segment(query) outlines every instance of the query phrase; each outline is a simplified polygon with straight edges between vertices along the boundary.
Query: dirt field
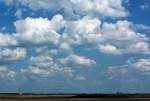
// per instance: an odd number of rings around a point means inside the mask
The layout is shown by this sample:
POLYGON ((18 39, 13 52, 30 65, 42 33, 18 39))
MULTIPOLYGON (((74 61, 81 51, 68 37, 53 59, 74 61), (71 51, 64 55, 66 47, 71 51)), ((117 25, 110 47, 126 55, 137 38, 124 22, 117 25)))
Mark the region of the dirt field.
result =
POLYGON ((78 95, 80 96, 72 95, 14 95, 16 94, 12 95, 10 94, 8 95, 2 94, 1 96, 0 94, 0 101, 150 101, 150 99, 149 95, 91 95, 93 96, 89 95, 78 95))
POLYGON ((0 99, 0 101, 150 101, 150 99, 146 98, 142 98, 140 99, 138 98, 139 99, 134 99, 120 98, 107 98, 109 99, 105 98, 59 98, 61 99, 57 98, 42 98, 36 99, 32 98, 34 99, 0 99))

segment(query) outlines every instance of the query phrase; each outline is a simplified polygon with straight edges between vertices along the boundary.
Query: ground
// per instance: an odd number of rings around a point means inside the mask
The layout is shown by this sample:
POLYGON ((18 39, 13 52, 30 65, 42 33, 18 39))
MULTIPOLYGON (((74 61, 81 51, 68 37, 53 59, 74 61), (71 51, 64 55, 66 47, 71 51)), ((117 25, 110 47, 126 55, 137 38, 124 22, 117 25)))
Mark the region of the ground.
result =
POLYGON ((150 101, 150 99, 149 94, 144 94, 146 95, 142 94, 105 94, 89 95, 82 95, 84 94, 77 95, 65 94, 66 95, 59 94, 61 95, 56 94, 52 95, 53 94, 48 95, 40 94, 42 95, 38 94, 33 95, 27 94, 23 95, 11 94, 0 94, 0 101, 150 101))

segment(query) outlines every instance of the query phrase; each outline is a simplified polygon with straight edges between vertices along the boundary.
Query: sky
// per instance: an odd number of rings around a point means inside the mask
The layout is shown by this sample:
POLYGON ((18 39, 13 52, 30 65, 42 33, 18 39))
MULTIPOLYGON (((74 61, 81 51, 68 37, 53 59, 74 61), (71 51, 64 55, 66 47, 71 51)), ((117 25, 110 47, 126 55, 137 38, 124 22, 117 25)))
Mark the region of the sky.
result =
POLYGON ((19 88, 21 92, 32 93, 115 93, 119 92, 126 93, 150 93, 150 34, 150 0, 0 0, 0 93, 17 93, 19 88))

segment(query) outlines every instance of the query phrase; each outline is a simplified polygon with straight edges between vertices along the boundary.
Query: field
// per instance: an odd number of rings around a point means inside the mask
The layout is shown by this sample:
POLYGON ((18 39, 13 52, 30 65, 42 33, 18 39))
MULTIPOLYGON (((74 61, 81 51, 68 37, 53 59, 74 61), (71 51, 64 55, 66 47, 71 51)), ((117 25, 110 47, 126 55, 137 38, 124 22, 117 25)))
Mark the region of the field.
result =
POLYGON ((15 94, 0 94, 0 101, 150 101, 150 95, 148 94, 91 94, 93 95, 89 94, 25 94, 21 95, 15 94))

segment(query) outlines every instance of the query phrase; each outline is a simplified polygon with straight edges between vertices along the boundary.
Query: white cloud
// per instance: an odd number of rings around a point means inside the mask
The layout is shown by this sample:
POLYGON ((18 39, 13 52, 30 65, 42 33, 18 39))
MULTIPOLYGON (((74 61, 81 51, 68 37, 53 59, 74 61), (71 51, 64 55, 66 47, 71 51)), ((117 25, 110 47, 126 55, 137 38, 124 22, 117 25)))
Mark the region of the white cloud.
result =
POLYGON ((117 55, 121 54, 121 52, 118 48, 117 50, 117 47, 107 44, 108 45, 99 45, 98 48, 100 51, 100 52, 108 54, 112 54, 117 55))
POLYGON ((91 18, 87 16, 79 20, 75 21, 69 21, 67 22, 66 20, 65 30, 63 36, 64 40, 66 40, 70 42, 68 43, 75 44, 79 44, 92 43, 99 42, 101 39, 100 29, 101 21, 97 18, 91 18))
POLYGON ((122 21, 120 20, 113 24, 114 23, 109 23, 105 22, 102 27, 102 31, 103 35, 104 38, 112 40, 117 40, 115 41, 119 40, 122 41, 126 40, 130 41, 134 41, 138 40, 139 41, 141 39, 146 39, 146 38, 143 34, 137 33, 134 31, 133 26, 134 26, 133 23, 130 22, 125 20, 126 21, 122 21))
POLYGON ((50 9, 51 7, 51 10, 54 6, 54 9, 56 5, 59 5, 57 3, 59 2, 56 0, 19 0, 19 1, 22 5, 27 6, 30 8, 34 10, 45 9, 50 9))
POLYGON ((135 30, 140 31, 144 31, 145 33, 149 33, 150 31, 150 26, 145 25, 141 24, 135 24, 135 30))
POLYGON ((16 61, 24 59, 26 56, 26 49, 24 48, 13 48, 15 49, 7 48, 0 48, 0 52, 1 50, 0 55, 0 61, 16 61))
POLYGON ((58 44, 59 42, 60 34, 55 31, 59 30, 62 26, 63 27, 62 17, 61 15, 57 15, 53 17, 51 21, 46 18, 27 18, 24 20, 19 20, 15 22, 16 30, 18 34, 18 37, 20 40, 21 41, 29 42, 33 44, 58 44))
POLYGON ((90 14, 94 15, 94 13, 98 15, 107 16, 115 17, 119 17, 126 16, 127 14, 122 6, 122 0, 100 0, 90 1, 92 0, 84 1, 80 0, 76 1, 70 0, 70 5, 72 5, 72 9, 78 13, 82 15, 83 14, 90 14))
POLYGON ((27 69, 22 69, 21 72, 23 75, 32 74, 30 75, 41 77, 48 77, 53 76, 57 77, 55 76, 60 75, 65 76, 65 75, 69 77, 69 76, 73 75, 72 72, 73 74, 73 70, 71 68, 63 67, 58 64, 54 62, 53 58, 51 56, 47 56, 41 55, 42 56, 31 57, 29 65, 27 69))
POLYGON ((51 29, 51 25, 49 20, 47 18, 43 18, 39 17, 41 18, 37 18, 33 19, 31 18, 27 18, 24 20, 19 20, 15 22, 16 30, 18 33, 31 32, 35 32, 37 30, 40 32, 42 32, 42 29, 44 33, 45 32, 49 29, 51 29))
POLYGON ((150 30, 150 27, 146 25, 140 24, 136 24, 135 28, 139 29, 150 30))
POLYGON ((48 77, 49 75, 53 75, 52 72, 51 72, 46 69, 42 69, 38 67, 29 66, 27 71, 26 69, 24 72, 26 74, 27 73, 32 74, 29 76, 33 75, 39 77, 48 77))
POLYGON ((123 6, 123 0, 85 0, 87 1, 81 0, 75 0, 77 1, 71 0, 20 0, 21 4, 27 6, 32 9, 35 10, 43 9, 47 10, 51 9, 56 10, 64 9, 65 15, 67 17, 73 17, 80 16, 84 15, 84 16, 88 15, 93 16, 100 16, 117 17, 124 17, 128 15, 128 13, 123 6))
POLYGON ((134 24, 128 21, 118 21, 115 23, 109 23, 105 22, 101 24, 101 22, 99 19, 95 18, 91 18, 87 16, 79 20, 73 21, 65 21, 66 23, 65 30, 63 35, 63 39, 68 43, 72 45, 86 45, 93 49, 95 48, 101 52, 103 53, 120 55, 121 54, 133 54, 137 53, 144 54, 149 54, 149 49, 150 51, 148 40, 150 39, 144 34, 139 33, 134 30, 134 24))
POLYGON ((68 50, 71 51, 72 49, 70 45, 66 42, 62 42, 64 43, 60 43, 60 49, 68 50))
POLYGON ((14 35, 6 34, 0 33, 0 47, 2 47, 13 46, 18 45, 18 42, 14 35))
POLYGON ((54 18, 51 19, 51 23, 52 29, 56 30, 57 31, 61 30, 65 25, 65 20, 64 20, 62 15, 58 14, 52 17, 54 18))
POLYGON ((21 74, 25 76, 23 77, 44 77, 42 78, 54 77, 61 76, 65 78, 70 78, 76 80, 86 80, 86 77, 81 75, 81 72, 77 70, 81 68, 76 68, 76 66, 81 66, 92 67, 96 65, 96 62, 93 60, 79 56, 75 55, 71 55, 65 58, 59 58, 61 57, 55 58, 57 57, 53 58, 52 56, 48 55, 38 55, 40 56, 31 57, 29 63, 28 67, 25 69, 21 69, 21 74), (67 63, 69 63, 69 58, 70 58, 72 62, 70 63, 74 63, 73 62, 75 63, 70 67, 67 63))
MULTIPOLYGON (((59 1, 57 0, 19 0, 24 6, 28 6, 34 10, 45 9, 49 10, 58 8, 56 10, 63 8, 64 12, 63 16, 59 14, 53 16, 51 20, 42 17, 36 18, 28 18, 16 21, 15 24, 16 30, 16 34, 0 34, 0 51, 0 62, 7 61, 15 61, 23 59, 26 57, 26 48, 18 48, 23 44, 33 47, 36 52, 34 55, 38 55, 30 58, 27 68, 20 70, 23 75, 31 76, 27 74, 29 74, 40 77, 58 76, 63 75, 70 77, 74 77, 78 80, 86 80, 87 78, 81 75, 79 75, 80 69, 85 70, 79 67, 92 67, 96 66, 96 62, 93 60, 84 56, 74 55, 74 53, 69 53, 68 50, 74 51, 74 45, 79 46, 85 45, 86 47, 99 50, 101 53, 108 54, 118 55, 123 54, 131 54, 135 53, 142 54, 150 54, 149 39, 146 35, 139 33, 134 30, 134 24, 128 21, 118 21, 115 23, 102 22, 99 18, 102 16, 105 17, 124 17, 128 15, 128 13, 122 5, 123 1, 124 0, 63 0, 59 1), (14 48, 10 48, 9 46, 18 46, 14 48), (55 45, 55 49, 49 49, 55 45), (47 54, 49 50, 49 56, 47 54), (63 53, 64 51, 68 54, 63 53), (71 19, 76 18, 78 19, 71 19)), ((139 60, 138 62, 129 65, 140 71, 146 72, 150 71, 149 66, 149 60, 139 60)), ((124 74, 128 73, 128 64, 120 67, 116 66, 116 67, 109 68, 109 72, 124 74), (126 66, 127 68, 122 68, 126 66)), ((18 10, 15 15, 21 18, 21 11, 18 10)), ((15 74, 13 71, 8 74, 13 77, 15 74)), ((6 71, 7 69, 2 68, 0 71, 6 71)))
POLYGON ((108 71, 107 71, 111 78, 115 79, 119 79, 120 77, 124 77, 128 76, 132 78, 136 78, 137 75, 150 75, 150 59, 141 59, 137 60, 137 62, 131 63, 121 66, 112 66, 108 68, 108 71))
POLYGON ((109 23, 105 22, 103 23, 97 18, 92 18, 88 16, 83 17, 82 19, 70 21, 71 20, 64 20, 62 16, 62 15, 57 14, 59 15, 52 16, 54 17, 50 20, 46 18, 27 18, 24 20, 19 20, 15 22, 16 30, 18 34, 17 33, 17 38, 18 38, 20 42, 29 43, 36 45, 42 45, 49 44, 54 45, 64 50, 72 50, 72 45, 87 45, 94 49, 100 50, 100 52, 110 54, 116 54, 116 55, 133 53, 148 54, 150 49, 148 41, 149 39, 146 35, 136 32, 134 28, 134 24, 128 21, 118 21, 115 23, 109 23), (62 34, 58 33, 61 29, 65 29, 60 33, 62 34), (132 50, 137 50, 135 51, 132 50))
POLYGON ((14 71, 10 70, 5 66, 0 66, 0 78, 3 78, 8 79, 6 78, 11 79, 15 77, 16 77, 17 73, 14 71))
POLYGON ((150 59, 141 59, 139 60, 135 63, 132 64, 133 67, 143 72, 149 73, 150 75, 150 59))
POLYGON ((40 67, 44 68, 48 68, 49 66, 53 66, 54 65, 53 60, 50 56, 38 56, 36 57, 31 57, 30 62, 31 60, 31 65, 40 67))
MULTIPOLYGON (((149 39, 146 35, 139 33, 136 32, 133 27, 134 25, 133 23, 126 21, 116 21, 118 22, 113 24, 111 23, 106 23, 106 22, 102 25, 102 29, 101 29, 103 42, 107 43, 108 44, 113 44, 113 50, 115 50, 119 52, 119 53, 126 54, 135 53, 146 54, 150 53, 148 51, 150 50, 148 41, 149 39), (115 48, 116 47, 118 48, 115 48)), ((105 48, 103 47, 101 47, 101 50, 105 48)))
POLYGON ((125 53, 137 53, 141 54, 142 53, 146 54, 150 54, 150 50, 149 43, 148 42, 140 41, 139 42, 129 45, 128 49, 125 50, 125 53))
POLYGON ((95 61, 88 58, 82 57, 84 56, 73 55, 69 55, 69 56, 60 60, 60 63, 66 65, 73 66, 74 68, 74 64, 76 68, 76 64, 78 66, 88 66, 92 67, 96 65, 96 62, 95 61))
MULTIPOLYGON (((143 87, 147 86, 148 88, 149 84, 150 68, 150 59, 140 59, 136 61, 134 59, 134 62, 120 66, 114 66, 108 67, 107 73, 106 74, 109 79, 108 78, 108 82, 112 82, 116 85, 122 88, 126 90, 126 89, 130 88, 130 89, 134 88, 138 88, 143 90, 143 87)), ((137 90, 138 89, 134 90, 137 91, 137 90)))
POLYGON ((129 68, 128 70, 128 65, 124 65, 122 66, 114 66, 108 67, 107 73, 108 73, 111 79, 117 79, 121 78, 125 75, 128 74, 129 68))

